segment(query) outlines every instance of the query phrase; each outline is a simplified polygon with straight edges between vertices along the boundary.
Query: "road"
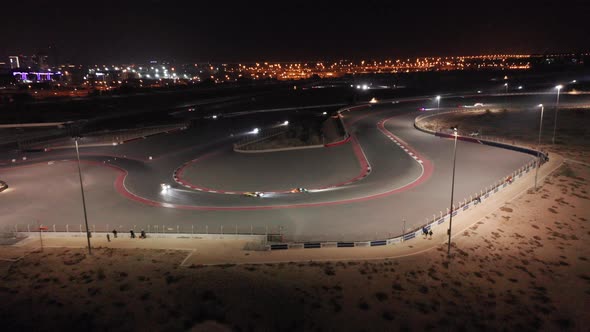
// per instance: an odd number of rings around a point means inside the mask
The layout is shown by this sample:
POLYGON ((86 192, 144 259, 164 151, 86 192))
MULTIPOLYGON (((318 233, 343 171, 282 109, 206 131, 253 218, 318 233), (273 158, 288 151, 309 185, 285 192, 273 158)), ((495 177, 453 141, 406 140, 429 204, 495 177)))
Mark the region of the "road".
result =
MULTIPOLYGON (((84 181, 91 229, 106 230, 116 227, 124 231, 130 228, 174 232, 249 233, 282 232, 289 240, 360 240, 381 239, 400 234, 405 223, 407 229, 419 227, 425 220, 449 207, 453 141, 423 133, 413 127, 413 119, 421 113, 415 110, 426 101, 415 101, 393 104, 385 104, 343 113, 343 118, 353 137, 350 142, 335 147, 255 155, 239 155, 231 150, 232 141, 257 124, 252 117, 244 119, 241 129, 229 132, 223 121, 212 120, 210 125, 202 129, 191 129, 152 137, 117 146, 84 148, 82 152, 84 181), (257 191, 284 190, 297 186, 307 186, 313 192, 296 194, 286 193, 269 194, 262 198, 245 197, 239 194, 215 193, 188 189, 173 181, 173 172, 185 162, 208 156, 191 169, 190 181, 213 190, 257 191), (173 187, 168 193, 162 193, 160 183, 170 183, 173 187)), ((0 169, 0 178, 10 184, 10 190, 1 193, 0 224, 10 228, 19 223, 21 230, 37 221, 60 230, 78 230, 83 221, 77 172, 72 153, 67 151, 50 151, 42 153, 15 156, 19 161, 0 169)), ((530 155, 468 142, 458 142, 455 196, 457 203, 506 176, 532 159, 530 155)), ((530 105, 540 97, 511 97, 511 105, 530 105)), ((470 100, 458 98, 461 103, 500 102, 505 98, 479 97, 470 100)), ((576 97, 568 96, 562 103, 579 102, 576 97)))

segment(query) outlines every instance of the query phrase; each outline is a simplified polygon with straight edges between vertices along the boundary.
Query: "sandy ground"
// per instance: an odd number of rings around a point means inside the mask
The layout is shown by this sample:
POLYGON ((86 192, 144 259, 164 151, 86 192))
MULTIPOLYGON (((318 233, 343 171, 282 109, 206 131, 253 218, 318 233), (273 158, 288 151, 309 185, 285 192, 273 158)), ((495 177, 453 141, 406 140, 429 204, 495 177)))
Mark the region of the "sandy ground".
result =
MULTIPOLYGON (((489 108, 481 110, 449 114, 439 117, 434 117, 425 122, 426 127, 432 129, 449 128, 456 125, 461 133, 465 135, 476 132, 482 135, 501 137, 508 140, 508 142, 536 148, 538 140, 540 113, 540 108, 520 109, 506 109, 489 108)), ((587 125, 590 121, 590 109, 580 108, 560 108, 558 113, 555 140, 555 145, 552 144, 553 130, 555 123, 555 112, 553 107, 546 107, 544 111, 541 138, 541 150, 558 153, 567 158, 590 163, 590 129, 587 125)))
POLYGON ((41 252, 35 239, 0 248, 0 325, 3 331, 37 330, 42 331, 69 330, 104 331, 162 330, 219 331, 316 331, 333 330, 356 331, 590 331, 590 285, 590 166, 567 161, 543 180, 539 190, 526 190, 531 178, 516 181, 512 194, 498 195, 482 206, 457 218, 451 256, 447 257, 443 229, 437 228, 433 239, 419 238, 399 246, 389 247, 391 258, 383 259, 382 249, 360 248, 308 251, 265 252, 244 250, 246 242, 200 242, 198 247, 179 242, 117 239, 117 246, 96 237, 94 255, 88 256, 77 239, 64 240, 46 239, 45 245, 70 245, 74 248, 46 248, 41 252), (226 264, 208 266, 208 251, 221 250, 226 264))
POLYGON ((289 262, 270 264, 227 264, 208 266, 186 262, 190 250, 96 248, 92 257, 79 248, 48 248, 30 251, 27 245, 7 247, 1 249, 0 323, 5 331, 26 330, 190 330, 200 331, 251 330, 400 330, 411 331, 434 330, 547 330, 587 331, 590 323, 587 313, 590 306, 590 251, 587 244, 590 239, 588 198, 590 171, 588 167, 575 163, 565 165, 546 179, 538 192, 530 190, 464 231, 455 239, 450 260, 446 255, 446 246, 428 238, 407 242, 416 247, 430 242, 432 249, 419 254, 396 259, 289 262))

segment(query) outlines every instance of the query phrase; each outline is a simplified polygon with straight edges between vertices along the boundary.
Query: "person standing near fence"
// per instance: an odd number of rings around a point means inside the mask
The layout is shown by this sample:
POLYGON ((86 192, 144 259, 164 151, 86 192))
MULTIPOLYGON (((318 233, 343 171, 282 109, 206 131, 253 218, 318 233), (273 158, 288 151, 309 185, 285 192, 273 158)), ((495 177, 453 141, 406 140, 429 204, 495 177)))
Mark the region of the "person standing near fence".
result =
POLYGON ((133 230, 130 230, 130 238, 133 238, 131 239, 135 238, 135 234, 133 230))
POLYGON ((108 243, 109 242, 111 242, 110 238, 110 234, 108 232, 106 235, 108 243))
POLYGON ((114 236, 114 238, 117 238, 117 233, 118 233, 116 229, 115 228, 112 232, 114 236))

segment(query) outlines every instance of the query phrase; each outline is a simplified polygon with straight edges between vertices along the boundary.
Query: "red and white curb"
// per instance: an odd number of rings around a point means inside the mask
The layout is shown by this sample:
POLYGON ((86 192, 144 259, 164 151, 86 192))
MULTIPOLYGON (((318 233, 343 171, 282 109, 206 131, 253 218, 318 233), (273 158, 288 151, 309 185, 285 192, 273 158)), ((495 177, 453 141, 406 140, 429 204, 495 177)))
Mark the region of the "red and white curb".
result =
POLYGON ((384 119, 378 122, 378 127, 381 132, 385 135, 400 148, 416 161, 420 164, 424 164, 424 158, 422 157, 412 148, 404 141, 389 131, 385 127, 385 123, 394 117, 389 117, 391 118, 384 119))

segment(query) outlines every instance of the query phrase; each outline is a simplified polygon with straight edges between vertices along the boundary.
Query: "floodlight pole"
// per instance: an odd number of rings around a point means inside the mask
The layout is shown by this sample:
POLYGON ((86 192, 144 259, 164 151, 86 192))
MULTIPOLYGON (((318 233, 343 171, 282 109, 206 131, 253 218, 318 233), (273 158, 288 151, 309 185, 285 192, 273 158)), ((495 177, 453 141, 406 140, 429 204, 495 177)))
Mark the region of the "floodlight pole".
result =
POLYGON ((86 234, 88 245, 88 251, 89 255, 92 255, 91 249, 90 238, 90 233, 88 225, 87 214, 86 206, 85 201, 85 197, 82 178, 80 163, 80 159, 78 143, 78 139, 76 136, 75 141, 75 145, 77 158, 77 162, 80 184, 81 192, 83 209, 84 213, 84 217, 86 229, 86 234))
POLYGON ((538 173, 540 166, 540 162, 541 158, 540 153, 540 147, 541 139, 542 125, 543 117, 544 107, 541 103, 541 105, 539 105, 541 109, 540 122, 537 150, 537 164, 535 176, 535 190, 537 190, 537 183, 538 173))
POLYGON ((553 132, 552 141, 553 146, 555 143, 556 126, 557 120, 557 116, 558 112, 559 104, 560 91, 562 87, 563 86, 559 85, 557 87, 556 85, 557 93, 557 97, 555 107, 555 115, 553 132))
POLYGON ((457 138, 458 134, 457 132, 457 128, 453 128, 454 132, 454 140, 453 161, 452 184, 451 191, 450 210, 448 236, 448 249, 447 256, 451 257, 450 256, 451 240, 453 209, 454 189, 455 176, 456 156, 457 138))

